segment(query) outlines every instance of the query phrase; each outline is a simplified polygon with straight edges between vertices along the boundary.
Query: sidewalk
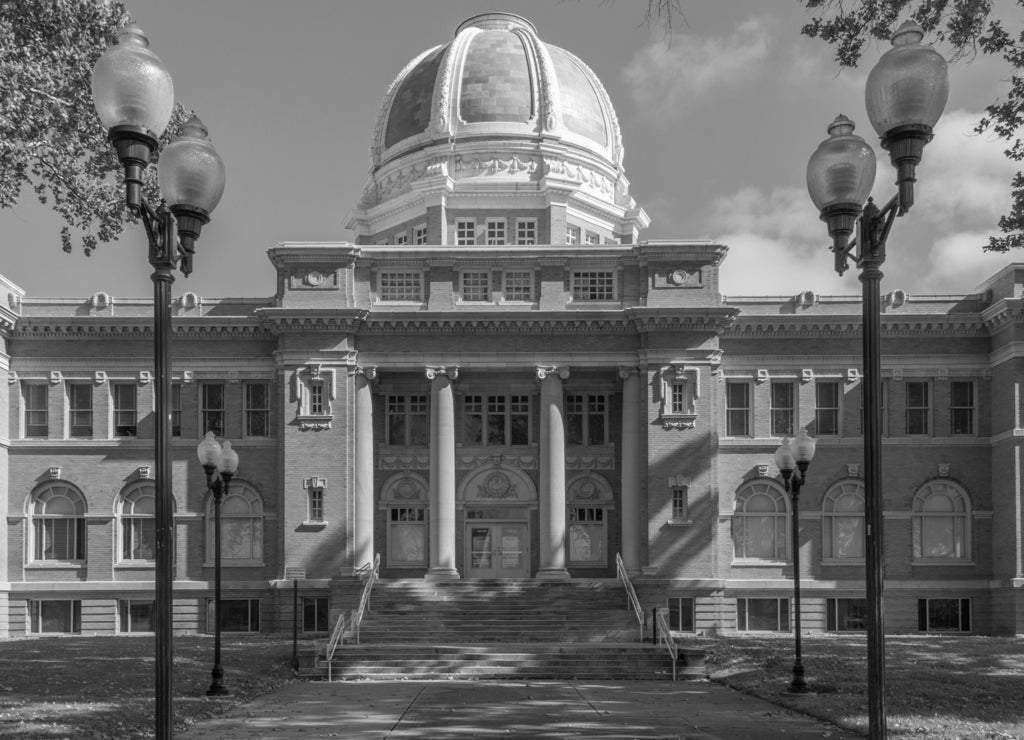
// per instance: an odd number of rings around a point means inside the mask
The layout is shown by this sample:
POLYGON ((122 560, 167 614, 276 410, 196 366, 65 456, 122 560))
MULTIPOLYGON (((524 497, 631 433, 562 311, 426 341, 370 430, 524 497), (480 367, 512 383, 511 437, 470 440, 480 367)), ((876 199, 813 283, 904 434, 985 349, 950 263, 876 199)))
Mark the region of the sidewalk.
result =
POLYGON ((424 738, 428 739, 489 737, 526 738, 649 738, 691 740, 763 740, 767 738, 851 740, 860 737, 738 692, 705 681, 518 681, 419 681, 297 682, 235 709, 224 716, 196 724, 175 737, 185 740, 222 740, 344 738, 424 738))

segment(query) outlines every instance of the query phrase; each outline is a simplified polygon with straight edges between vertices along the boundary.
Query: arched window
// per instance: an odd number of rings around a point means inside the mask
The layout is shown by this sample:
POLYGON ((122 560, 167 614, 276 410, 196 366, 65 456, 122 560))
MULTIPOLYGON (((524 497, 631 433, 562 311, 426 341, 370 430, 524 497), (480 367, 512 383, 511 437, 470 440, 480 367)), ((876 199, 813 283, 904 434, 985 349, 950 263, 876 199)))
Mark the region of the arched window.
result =
POLYGON ((155 559, 155 489, 153 483, 139 483, 127 489, 123 494, 118 509, 120 544, 120 560, 125 561, 151 561, 155 559))
POLYGON ((33 545, 33 559, 37 561, 85 561, 85 521, 86 505, 84 495, 76 488, 63 482, 53 482, 40 489, 32 498, 30 504, 30 516, 32 521, 33 545))
POLYGON ((824 497, 822 507, 822 538, 824 559, 844 559, 856 560, 865 558, 864 486, 862 481, 846 480, 838 483, 831 487, 824 497))
MULTIPOLYGON (((223 497, 220 504, 221 530, 221 556, 223 561, 236 561, 228 565, 251 564, 262 564, 263 552, 263 506, 258 493, 244 483, 232 482, 227 496, 223 497)), ((207 499, 206 514, 207 518, 206 535, 206 559, 209 564, 214 561, 214 500, 211 494, 207 499)))
POLYGON ((734 558, 739 559, 781 561, 787 559, 788 549, 787 526, 788 500, 780 486, 761 480, 745 484, 737 491, 733 521, 734 558))
POLYGON ((931 481, 922 486, 915 496, 913 503, 913 560, 970 560, 970 529, 969 525, 970 507, 966 493, 957 485, 947 481, 931 481))

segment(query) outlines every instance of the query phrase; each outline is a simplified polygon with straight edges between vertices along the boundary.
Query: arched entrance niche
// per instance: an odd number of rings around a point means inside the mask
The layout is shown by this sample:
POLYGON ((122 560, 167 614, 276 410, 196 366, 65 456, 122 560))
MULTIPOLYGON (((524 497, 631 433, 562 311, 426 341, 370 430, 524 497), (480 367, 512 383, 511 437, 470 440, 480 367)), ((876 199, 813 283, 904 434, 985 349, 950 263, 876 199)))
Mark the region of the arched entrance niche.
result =
POLYGON ((537 508, 538 500, 537 488, 533 480, 521 470, 499 462, 473 471, 464 478, 457 491, 457 503, 464 511, 464 570, 466 578, 525 578, 531 575, 531 511, 537 508))
POLYGON ((576 568, 605 568, 608 564, 608 524, 613 506, 613 492, 610 484, 602 475, 587 471, 568 479, 566 487, 567 511, 567 553, 569 566, 576 568))
POLYGON ((386 480, 381 490, 380 503, 386 527, 386 567, 391 568, 426 568, 428 564, 427 516, 429 485, 427 480, 419 474, 402 471, 386 480))

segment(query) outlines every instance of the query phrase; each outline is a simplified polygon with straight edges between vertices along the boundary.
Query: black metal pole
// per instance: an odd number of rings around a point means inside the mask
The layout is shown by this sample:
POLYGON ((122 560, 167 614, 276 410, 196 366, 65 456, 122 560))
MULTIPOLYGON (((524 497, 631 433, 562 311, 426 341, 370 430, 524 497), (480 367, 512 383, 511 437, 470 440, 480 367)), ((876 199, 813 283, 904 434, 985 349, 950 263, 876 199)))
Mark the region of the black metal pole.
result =
POLYGON ((299 667, 297 653, 299 608, 298 607, 298 586, 297 579, 293 579, 293 666, 293 670, 297 671, 299 667))
POLYGON ((873 740, 884 740, 887 734, 885 704, 885 651, 883 597, 883 497, 881 479, 881 428, 880 295, 881 266, 885 258, 884 232, 879 237, 882 215, 873 203, 869 203, 860 221, 859 241, 861 245, 860 279, 862 286, 864 376, 863 381, 865 511, 865 546, 867 625, 869 737, 873 740))
POLYGON ((793 693, 807 693, 807 688, 802 660, 801 625, 800 566, 799 515, 799 495, 802 482, 802 470, 800 476, 794 475, 792 479, 786 478, 786 488, 790 490, 793 507, 792 516, 792 550, 794 594, 794 606, 793 615, 795 646, 795 658, 792 670, 792 678, 789 691, 793 693))
POLYGON ((171 456, 171 411, 170 407, 171 385, 171 362, 170 349, 171 327, 170 302, 174 263, 166 258, 167 251, 174 249, 177 241, 176 221, 165 205, 157 211, 161 245, 152 245, 154 235, 150 235, 150 262, 154 270, 151 276, 154 288, 154 352, 156 383, 155 465, 156 469, 155 544, 155 562, 154 583, 156 612, 155 629, 155 689, 156 693, 155 726, 157 740, 171 740, 173 724, 173 559, 174 547, 173 494, 171 456))
POLYGON ((211 672, 212 682, 206 693, 209 697, 225 696, 229 694, 228 690, 223 684, 223 677, 224 673, 221 661, 221 527, 220 506, 222 498, 227 495, 231 474, 222 472, 221 479, 213 481, 214 508, 215 591, 214 616, 215 629, 214 654, 214 664, 211 672))

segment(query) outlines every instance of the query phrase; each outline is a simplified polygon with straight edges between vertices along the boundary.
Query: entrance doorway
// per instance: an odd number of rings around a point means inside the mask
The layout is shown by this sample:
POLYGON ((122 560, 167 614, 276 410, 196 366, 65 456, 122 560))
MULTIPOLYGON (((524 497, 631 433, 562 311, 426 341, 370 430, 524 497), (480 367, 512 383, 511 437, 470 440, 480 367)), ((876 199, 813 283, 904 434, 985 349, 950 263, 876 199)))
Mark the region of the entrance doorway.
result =
POLYGON ((474 521, 466 525, 467 560, 468 566, 466 574, 467 578, 524 578, 529 576, 530 557, 529 552, 529 525, 524 522, 486 522, 474 521))

